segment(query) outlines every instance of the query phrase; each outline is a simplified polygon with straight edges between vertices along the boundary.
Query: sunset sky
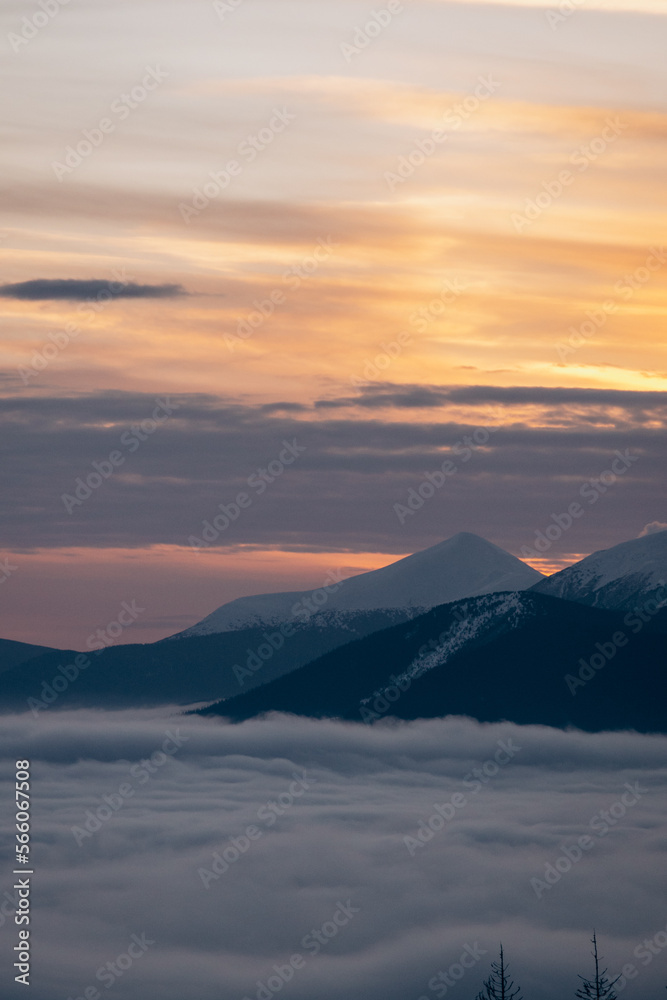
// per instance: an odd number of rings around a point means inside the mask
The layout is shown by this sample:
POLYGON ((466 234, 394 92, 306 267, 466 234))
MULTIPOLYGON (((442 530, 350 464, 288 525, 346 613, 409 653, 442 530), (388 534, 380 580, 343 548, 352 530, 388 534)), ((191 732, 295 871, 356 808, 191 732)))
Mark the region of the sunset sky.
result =
POLYGON ((463 530, 475 532, 518 555, 623 454, 629 463, 533 565, 548 572, 667 520, 665 444, 667 413, 667 210, 663 193, 667 162, 667 1, 599 0, 562 3, 315 0, 251 0, 166 4, 153 0, 72 0, 51 16, 23 0, 7 0, 2 11, 3 141, 0 403, 4 489, 0 509, 0 637, 82 649, 89 632, 115 619, 123 601, 136 600, 144 611, 120 641, 153 641, 188 626, 228 599, 263 591, 317 588, 332 567, 348 575, 382 565, 463 530), (251 501, 208 547, 196 551, 191 540, 243 491, 251 501), (409 496, 452 455, 457 469, 417 510, 404 510, 409 496), (92 474, 103 480, 75 504, 66 500, 92 474), (284 468, 264 479, 248 481, 271 462, 284 468), (288 464, 285 441, 297 452, 288 464))

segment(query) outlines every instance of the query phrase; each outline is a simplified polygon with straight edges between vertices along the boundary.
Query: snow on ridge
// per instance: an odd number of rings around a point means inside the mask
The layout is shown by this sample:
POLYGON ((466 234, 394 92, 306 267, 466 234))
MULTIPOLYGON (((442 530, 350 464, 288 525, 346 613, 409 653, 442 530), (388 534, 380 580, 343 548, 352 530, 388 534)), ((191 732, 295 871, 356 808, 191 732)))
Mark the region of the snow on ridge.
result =
POLYGON ((655 586, 664 584, 667 567, 667 531, 649 535, 598 553, 590 557, 591 565, 586 567, 590 575, 596 573, 594 589, 598 589, 627 576, 640 576, 644 579, 646 587, 655 586))
MULTIPOLYGON (((448 659, 475 638, 481 635, 496 619, 501 618, 512 628, 518 627, 529 615, 530 611, 521 592, 513 592, 494 595, 485 595, 485 608, 479 612, 480 600, 476 601, 476 608, 473 616, 452 623, 444 640, 433 650, 416 657, 403 672, 396 678, 395 685, 399 687, 404 682, 410 684, 433 668, 444 665, 448 659)), ((374 692, 373 698, 385 691, 374 692)), ((369 702, 373 699, 367 698, 362 702, 369 702)))
POLYGON ((603 608, 628 607, 652 594, 659 588, 664 587, 667 580, 667 532, 655 532, 610 548, 597 551, 576 564, 563 570, 534 587, 537 592, 576 601, 582 601, 603 608))
MULTIPOLYGON (((278 628, 287 621, 296 632, 307 627, 336 628, 353 632, 357 621, 370 615, 384 616, 387 620, 386 628, 432 610, 426 607, 400 608, 388 608, 354 609, 347 610, 335 608, 319 610, 311 614, 305 611, 298 617, 285 614, 276 614, 271 617, 250 616, 228 619, 229 627, 223 631, 232 631, 255 628, 266 630, 278 628)), ((203 621, 187 630, 187 636, 219 634, 220 630, 203 621)))

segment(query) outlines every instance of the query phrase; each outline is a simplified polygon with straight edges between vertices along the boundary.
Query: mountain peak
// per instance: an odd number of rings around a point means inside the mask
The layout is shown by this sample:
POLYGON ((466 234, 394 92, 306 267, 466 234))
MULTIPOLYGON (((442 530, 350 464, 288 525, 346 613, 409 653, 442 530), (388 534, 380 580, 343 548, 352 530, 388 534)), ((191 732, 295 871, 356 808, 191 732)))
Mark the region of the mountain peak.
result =
MULTIPOLYGON (((461 532, 451 537, 379 569, 351 577, 328 589, 321 588, 323 613, 344 613, 393 609, 413 612, 420 611, 465 598, 494 592, 527 590, 542 578, 541 574, 498 546, 470 532, 461 532)), ((312 591, 257 595, 239 599, 224 605, 179 636, 201 635, 258 626, 270 625, 289 620, 295 615, 294 608, 313 597, 312 591)))
POLYGON ((611 610, 632 609, 662 592, 667 595, 667 531, 656 531, 594 553, 572 566, 538 583, 534 589, 541 593, 611 610))
MULTIPOLYGON (((493 544, 477 534, 465 531, 457 533, 429 548, 436 549, 447 546, 467 544, 475 545, 480 543, 489 546, 493 544)), ((428 549, 423 551, 430 551, 428 549)))
POLYGON ((414 555, 418 555, 424 553, 444 551, 458 549, 466 549, 479 552, 484 550, 493 551, 500 553, 506 556, 511 555, 494 543, 477 534, 465 531, 461 531, 442 541, 414 555))

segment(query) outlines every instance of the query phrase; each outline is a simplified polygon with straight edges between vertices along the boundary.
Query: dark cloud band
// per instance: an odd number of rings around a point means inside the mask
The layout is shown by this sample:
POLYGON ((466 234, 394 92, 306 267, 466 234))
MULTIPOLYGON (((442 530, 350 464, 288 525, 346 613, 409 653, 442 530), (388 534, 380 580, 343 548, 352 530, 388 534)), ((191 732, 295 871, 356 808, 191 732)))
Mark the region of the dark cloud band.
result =
POLYGON ((187 545, 187 539, 248 487, 248 479, 277 459, 285 440, 305 449, 296 464, 268 485, 260 498, 221 534, 218 545, 254 545, 332 551, 343 549, 402 553, 423 548, 462 529, 476 532, 515 552, 532 543, 535 532, 580 498, 581 485, 606 473, 618 450, 639 456, 629 473, 605 492, 564 540, 565 551, 590 552, 636 535, 649 521, 663 520, 667 473, 663 393, 610 393, 585 390, 587 398, 552 409, 548 403, 522 421, 516 410, 494 410, 491 421, 497 428, 483 448, 456 447, 489 420, 484 396, 464 409, 458 400, 424 420, 402 420, 400 409, 381 416, 361 409, 344 413, 249 405, 227 398, 194 394, 165 397, 171 415, 154 428, 150 423, 157 399, 149 394, 112 392, 56 396, 13 395, 0 398, 0 422, 7 479, 4 506, 0 506, 0 545, 8 550, 66 545, 138 547, 153 544, 187 545), (409 489, 415 488, 452 456, 458 471, 437 494, 399 524, 393 505, 407 503, 409 489), (60 498, 90 476, 100 486, 68 516, 60 498))
POLYGON ((147 298, 156 299, 177 297, 187 294, 180 284, 144 285, 123 281, 60 279, 35 279, 28 281, 0 286, 0 297, 29 301, 57 300, 70 301, 84 301, 110 295, 114 298, 147 298))
POLYGON ((667 407, 667 392, 566 387, 465 385, 455 386, 400 385, 376 383, 361 387, 358 395, 337 397, 316 401, 316 409, 334 409, 356 407, 371 409, 397 408, 416 409, 439 408, 448 405, 508 405, 607 407, 654 410, 667 407))

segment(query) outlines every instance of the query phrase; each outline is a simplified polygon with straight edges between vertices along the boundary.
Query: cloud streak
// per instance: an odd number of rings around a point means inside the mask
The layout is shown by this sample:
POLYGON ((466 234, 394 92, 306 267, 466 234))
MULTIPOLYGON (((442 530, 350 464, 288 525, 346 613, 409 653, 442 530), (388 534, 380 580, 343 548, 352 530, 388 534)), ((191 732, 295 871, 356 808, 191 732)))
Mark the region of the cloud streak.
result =
POLYGON ((150 298, 158 299, 178 297, 187 294, 181 285, 175 284, 152 285, 129 282, 110 282, 106 280, 88 279, 35 279, 13 284, 0 285, 0 297, 9 298, 25 301, 44 301, 51 300, 78 301, 99 300, 101 296, 115 298, 145 299, 150 298))

